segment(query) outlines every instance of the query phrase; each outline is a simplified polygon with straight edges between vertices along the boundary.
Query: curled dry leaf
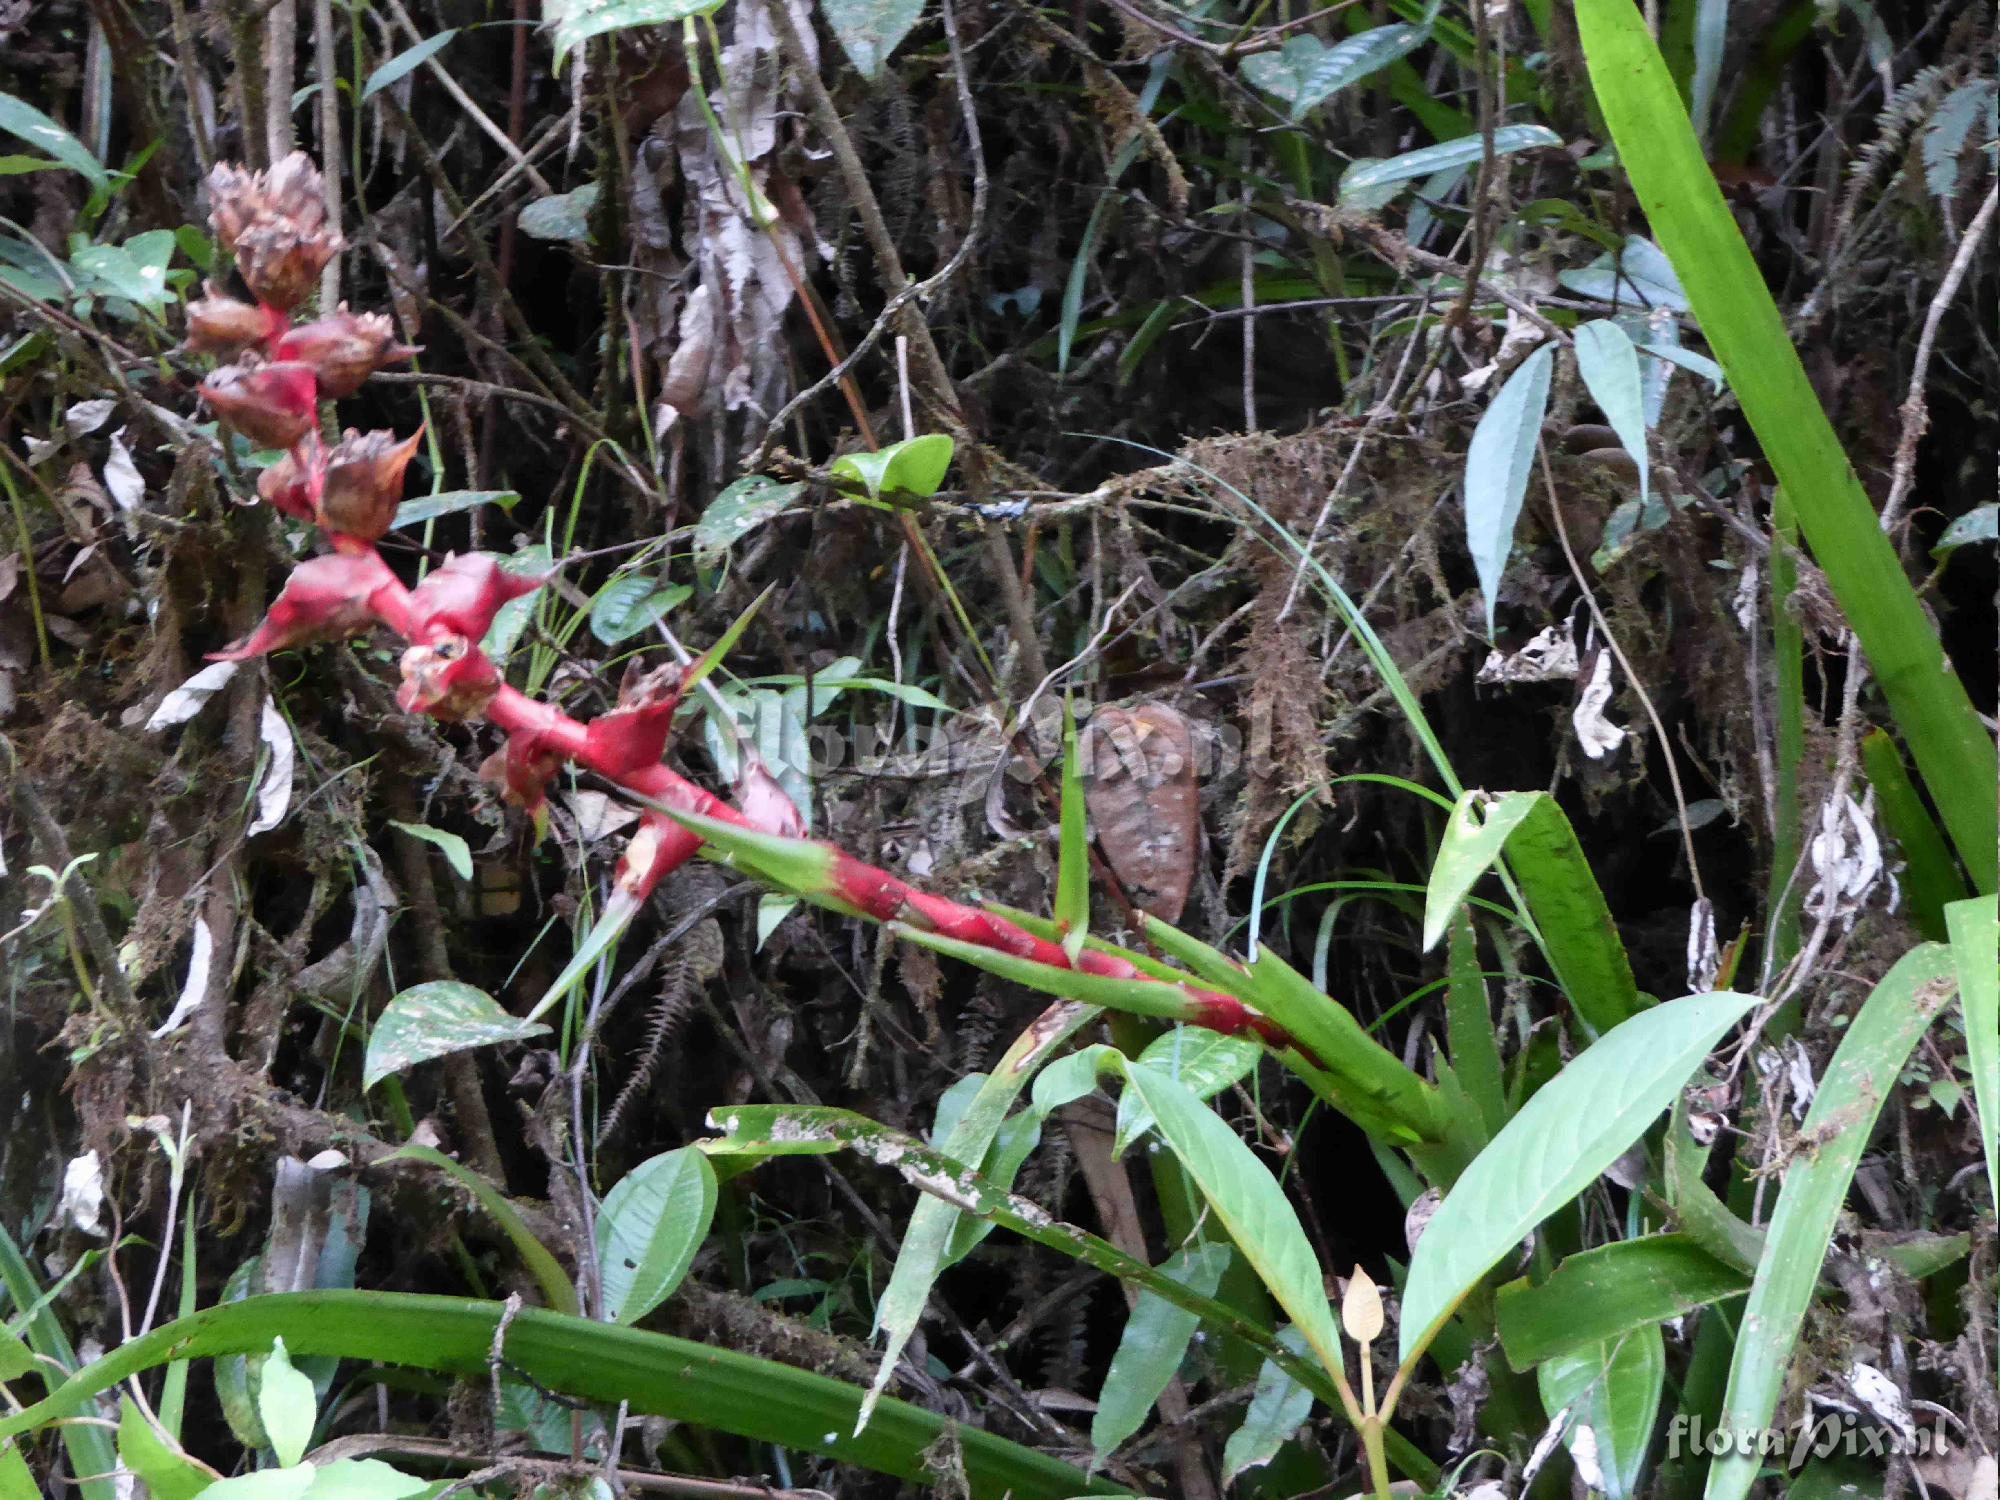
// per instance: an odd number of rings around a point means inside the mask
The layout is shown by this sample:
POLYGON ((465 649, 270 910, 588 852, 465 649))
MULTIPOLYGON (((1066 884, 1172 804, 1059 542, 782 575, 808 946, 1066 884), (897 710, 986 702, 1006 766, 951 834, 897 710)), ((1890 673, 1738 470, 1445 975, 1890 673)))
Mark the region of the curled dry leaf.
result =
POLYGON ((1087 807, 1099 848, 1136 905, 1165 922, 1175 922, 1185 906, 1200 846, 1199 791, 1191 730, 1185 717, 1167 705, 1151 702, 1134 708, 1108 707, 1091 716, 1081 748, 1087 807))

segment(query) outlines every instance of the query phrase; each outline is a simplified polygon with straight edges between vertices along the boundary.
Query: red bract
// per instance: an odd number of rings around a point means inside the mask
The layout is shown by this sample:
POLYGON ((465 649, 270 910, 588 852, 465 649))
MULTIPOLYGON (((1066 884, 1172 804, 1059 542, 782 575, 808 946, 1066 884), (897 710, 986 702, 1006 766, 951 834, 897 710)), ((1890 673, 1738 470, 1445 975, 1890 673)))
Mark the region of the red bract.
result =
POLYGON ((617 779, 660 762, 681 695, 682 669, 670 664, 642 672, 635 663, 626 670, 616 708, 590 722, 586 730, 587 752, 592 764, 606 775, 617 779))
POLYGON ((366 541, 374 541, 389 531, 403 494, 404 473, 422 438, 422 430, 400 444, 391 430, 362 434, 350 428, 324 461, 324 481, 319 500, 319 520, 329 531, 366 541))
POLYGON ((447 631, 434 633, 428 642, 410 646, 399 661, 403 682, 397 694, 398 705, 407 712, 420 711, 444 721, 457 722, 480 717, 501 688, 501 678, 490 660, 463 634, 447 631))
POLYGON ((479 772, 482 779, 498 787, 505 802, 524 809, 540 823, 543 818, 547 787, 561 768, 565 757, 539 733, 523 730, 509 734, 501 750, 495 752, 482 763, 479 772))
POLYGON ((390 318, 378 313, 353 314, 343 302, 333 314, 289 330, 277 342, 272 354, 278 359, 298 361, 310 365, 317 374, 322 397, 341 400, 357 392, 370 375, 387 363, 408 359, 416 349, 398 344, 390 318))
POLYGON ((315 425, 316 379, 310 367, 296 362, 266 363, 247 358, 243 362, 218 367, 202 382, 201 396, 222 422, 261 447, 282 449, 297 445, 315 425))
POLYGON ((187 303, 188 336, 183 347, 191 353, 232 354, 250 345, 263 343, 282 330, 284 319, 282 314, 266 306, 241 302, 222 294, 213 281, 205 285, 207 296, 187 303))
POLYGON ((312 496, 312 481, 306 469, 293 452, 289 451, 259 475, 257 489, 261 499, 278 510, 299 520, 312 521, 316 519, 312 496))
POLYGON ((663 814, 648 810, 615 867, 613 881, 615 891, 636 902, 644 900, 666 874, 686 861, 699 846, 699 841, 663 814))
POLYGON ((210 173, 211 223, 222 246, 233 254, 246 284, 260 300, 287 314, 313 291, 326 264, 344 247, 344 239, 327 221, 323 178, 309 158, 296 151, 266 172, 251 174, 232 164, 220 164, 210 173))
POLYGON ((411 594, 412 639, 421 644, 431 644, 452 633, 476 641, 483 638, 499 608, 511 600, 529 594, 541 585, 545 576, 508 573, 491 553, 453 555, 425 578, 411 594))
POLYGON ((378 555, 372 552, 314 557, 295 568, 265 618, 251 635, 212 655, 209 659, 238 661, 311 642, 343 638, 367 628, 377 618, 369 599, 380 590, 400 588, 398 580, 378 555))

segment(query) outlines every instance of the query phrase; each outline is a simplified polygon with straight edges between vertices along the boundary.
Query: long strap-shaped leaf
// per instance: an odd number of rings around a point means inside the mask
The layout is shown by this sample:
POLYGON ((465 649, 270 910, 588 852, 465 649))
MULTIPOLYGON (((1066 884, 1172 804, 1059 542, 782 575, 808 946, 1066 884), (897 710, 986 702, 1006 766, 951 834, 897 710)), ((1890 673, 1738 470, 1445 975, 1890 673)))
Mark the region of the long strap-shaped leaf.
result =
POLYGON ((1638 197, 1744 410, 1863 649, 1941 811, 1958 852, 1981 893, 1996 890, 1996 754, 1921 605, 1806 376, 1777 308, 1707 165, 1665 63, 1632 0, 1577 0, 1577 19, 1595 94, 1638 197))
MULTIPOLYGON (((1719 1428, 1734 1433, 1758 1433, 1770 1427, 1794 1345, 1815 1288, 1839 1210, 1881 1108, 1920 1037, 1955 990, 1952 950, 1940 944, 1923 944, 1903 956, 1873 990, 1848 1029, 1823 1078, 1801 1131, 1806 1145, 1788 1168, 1741 1323, 1719 1428)), ((1730 1443, 1711 1465, 1704 1500, 1744 1500, 1762 1462, 1753 1442, 1746 1453, 1730 1443)))
MULTIPOLYGON (((945 1429, 946 1419, 898 1400, 883 1400, 865 1434, 849 1436, 863 1392, 831 1378, 720 1348, 537 1309, 524 1309, 507 1324, 502 1357, 549 1389, 589 1401, 630 1402, 632 1409, 806 1451, 914 1481, 929 1480, 923 1454, 945 1429)), ((364 1359, 483 1378, 505 1308, 491 1301, 363 1291, 274 1294, 213 1308, 163 1326, 85 1367, 45 1400, 0 1421, 0 1441, 85 1410, 94 1395, 143 1370, 174 1360, 267 1351, 278 1336, 293 1355, 325 1355, 364 1359)), ((956 1430, 973 1494, 1035 1500, 1127 1491, 1019 1445, 969 1427, 956 1430)))

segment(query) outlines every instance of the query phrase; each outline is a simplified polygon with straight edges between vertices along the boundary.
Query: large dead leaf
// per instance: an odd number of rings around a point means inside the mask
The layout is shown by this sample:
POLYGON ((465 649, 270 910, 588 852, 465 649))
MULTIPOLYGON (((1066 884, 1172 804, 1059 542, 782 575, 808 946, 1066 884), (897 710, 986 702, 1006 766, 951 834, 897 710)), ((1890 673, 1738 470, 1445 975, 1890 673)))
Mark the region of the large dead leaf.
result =
POLYGON ((1159 702, 1131 708, 1111 707, 1097 711, 1085 731, 1082 762, 1087 807, 1100 851, 1136 905, 1164 921, 1175 922, 1185 906, 1200 846, 1197 772, 1190 726, 1179 712, 1159 702))

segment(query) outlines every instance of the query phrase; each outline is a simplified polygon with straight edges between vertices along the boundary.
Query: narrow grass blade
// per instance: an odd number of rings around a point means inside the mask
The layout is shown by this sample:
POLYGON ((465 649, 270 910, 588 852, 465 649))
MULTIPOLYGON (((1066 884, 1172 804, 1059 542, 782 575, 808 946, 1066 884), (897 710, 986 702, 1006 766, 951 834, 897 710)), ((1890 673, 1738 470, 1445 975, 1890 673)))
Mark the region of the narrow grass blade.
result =
POLYGON ((1078 760, 1078 741, 1073 709, 1066 697, 1063 712, 1063 754, 1060 799, 1060 836, 1057 884, 1052 912, 1062 934, 1060 942, 1073 965, 1076 961, 1089 932, 1089 868, 1087 810, 1078 760))
POLYGON ((1503 1127, 1507 1115, 1504 1073, 1484 980, 1478 961, 1476 933, 1469 914, 1461 909, 1450 925, 1446 1001, 1447 1040, 1451 1065, 1466 1093, 1480 1113, 1489 1137, 1503 1127))
POLYGON ((1923 609, 1807 378, 1781 316, 1713 176, 1643 16, 1628 0, 1577 0, 1577 21, 1595 94, 1635 190, 1770 463, 1796 509, 1803 531, 1864 651, 1919 767, 1945 815, 1947 830, 1981 894, 1996 890, 1996 752, 1923 609))
POLYGON ((1893 738, 1878 728, 1864 737, 1861 750, 1864 773, 1875 792, 1877 810, 1904 857, 1903 891, 1910 915, 1924 937, 1939 941, 1946 939, 1945 908, 1969 895, 1943 836, 1908 775, 1893 738))
POLYGON ((1970 1067, 1993 1201, 2000 1205, 2000 1146, 1995 1143, 2000 1130, 2000 911, 1993 896, 1954 903, 1945 909, 1945 921, 1951 937, 1967 1036, 1970 1067))
MULTIPOLYGON (((1801 1134, 1818 1144, 1797 1154, 1787 1170, 1746 1307, 1734 1355, 1720 1427, 1735 1433, 1755 1433, 1771 1427, 1795 1344, 1814 1292, 1837 1218, 1876 1119, 1915 1046, 1957 985, 1951 949, 1926 943, 1905 954, 1874 989, 1852 1021, 1821 1082, 1801 1134)), ((1762 1462, 1756 1451, 1738 1452, 1733 1444, 1711 1462, 1704 1500, 1745 1500, 1762 1462)))
POLYGON ((373 1163, 377 1167, 400 1160, 417 1160, 444 1172, 466 1189, 502 1230, 535 1279, 552 1308, 560 1312, 574 1314, 580 1310, 575 1286, 551 1252, 533 1235, 510 1203, 484 1177, 431 1147, 412 1142, 373 1163))

